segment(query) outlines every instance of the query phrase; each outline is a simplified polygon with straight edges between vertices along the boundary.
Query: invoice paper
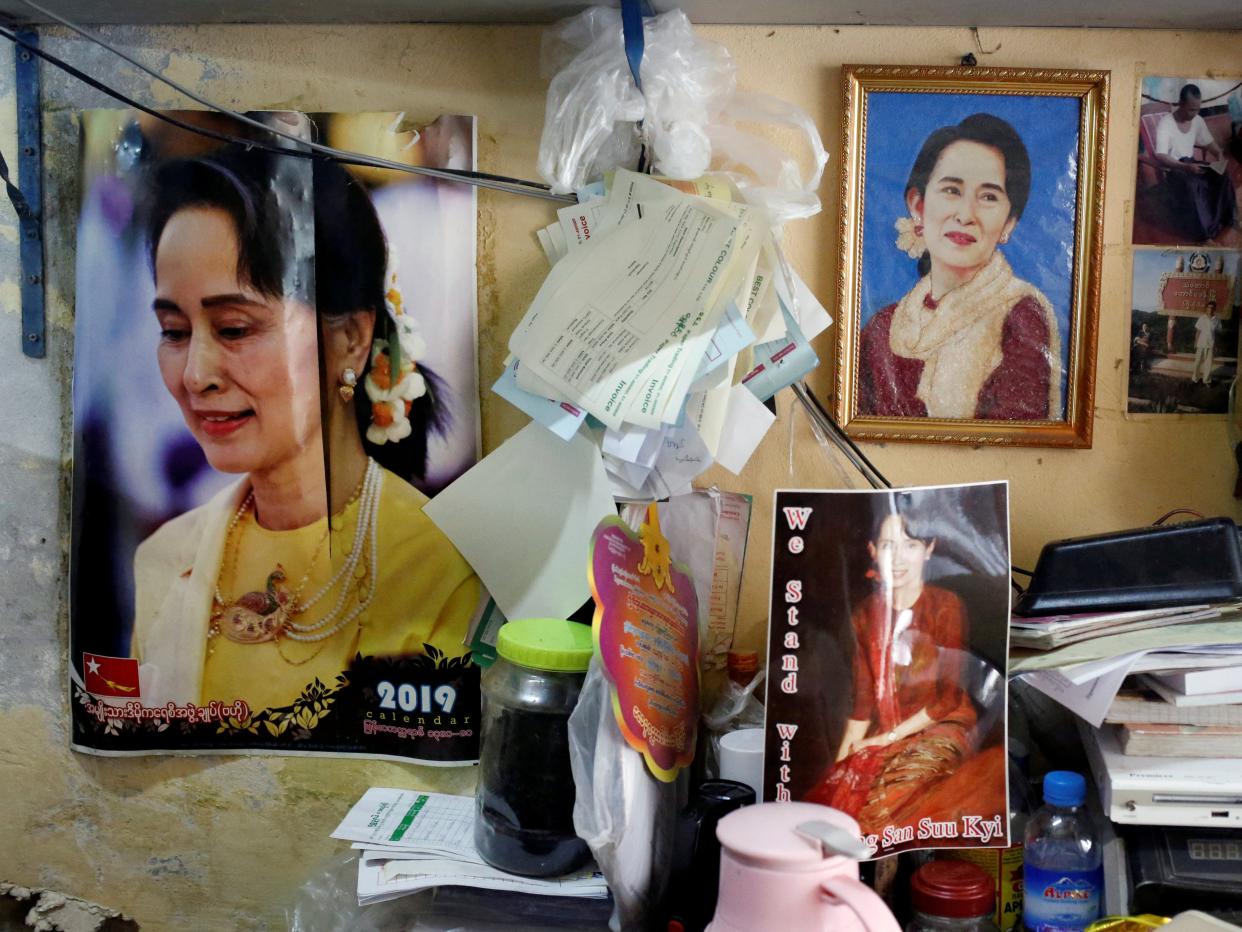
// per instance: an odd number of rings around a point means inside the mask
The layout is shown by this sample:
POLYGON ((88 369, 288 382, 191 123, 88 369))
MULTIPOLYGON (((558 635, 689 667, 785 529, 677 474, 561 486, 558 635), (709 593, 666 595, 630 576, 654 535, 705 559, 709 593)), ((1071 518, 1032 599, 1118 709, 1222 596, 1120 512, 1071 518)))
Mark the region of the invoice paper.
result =
POLYGON ((624 421, 650 428, 674 422, 727 304, 752 266, 763 236, 747 210, 725 212, 700 199, 683 196, 658 203, 659 207, 603 236, 586 242, 554 267, 509 342, 509 349, 522 360, 523 368, 552 385, 558 396, 590 412, 608 427, 618 428, 624 421))
POLYGON ((512 357, 492 390, 538 422, 542 424, 563 440, 569 441, 579 429, 586 416, 586 412, 566 402, 546 397, 527 391, 520 386, 518 379, 520 361, 512 357))

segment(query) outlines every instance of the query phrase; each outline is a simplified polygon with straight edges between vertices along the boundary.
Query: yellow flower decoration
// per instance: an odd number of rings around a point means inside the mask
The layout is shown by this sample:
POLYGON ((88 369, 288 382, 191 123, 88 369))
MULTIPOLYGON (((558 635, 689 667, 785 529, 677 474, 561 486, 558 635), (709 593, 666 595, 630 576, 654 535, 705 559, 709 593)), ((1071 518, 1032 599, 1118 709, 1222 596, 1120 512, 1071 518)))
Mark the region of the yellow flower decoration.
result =
POLYGON ((639 528, 639 537, 643 547, 643 557, 638 567, 638 573, 645 575, 651 575, 657 590, 667 587, 669 593, 675 593, 671 570, 671 556, 669 542, 661 532, 657 505, 653 503, 648 506, 646 520, 639 528))

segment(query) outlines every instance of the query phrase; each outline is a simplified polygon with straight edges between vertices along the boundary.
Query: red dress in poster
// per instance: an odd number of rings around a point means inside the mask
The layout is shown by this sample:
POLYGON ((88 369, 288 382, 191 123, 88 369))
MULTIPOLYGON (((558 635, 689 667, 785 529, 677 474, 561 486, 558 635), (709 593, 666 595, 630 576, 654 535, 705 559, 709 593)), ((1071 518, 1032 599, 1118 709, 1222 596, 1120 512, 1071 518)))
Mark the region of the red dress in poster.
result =
POLYGON ((864 834, 882 833, 887 826, 916 824, 920 819, 957 819, 964 804, 972 814, 987 816, 1003 811, 1004 795, 987 789, 1004 785, 1003 757, 999 746, 975 755, 976 707, 965 690, 968 620, 962 600, 951 591, 923 582, 923 570, 936 542, 910 537, 900 515, 885 519, 875 541, 867 545, 878 568, 879 587, 851 611, 851 625, 855 640, 853 707, 835 763, 805 798, 839 809, 858 819, 864 834))

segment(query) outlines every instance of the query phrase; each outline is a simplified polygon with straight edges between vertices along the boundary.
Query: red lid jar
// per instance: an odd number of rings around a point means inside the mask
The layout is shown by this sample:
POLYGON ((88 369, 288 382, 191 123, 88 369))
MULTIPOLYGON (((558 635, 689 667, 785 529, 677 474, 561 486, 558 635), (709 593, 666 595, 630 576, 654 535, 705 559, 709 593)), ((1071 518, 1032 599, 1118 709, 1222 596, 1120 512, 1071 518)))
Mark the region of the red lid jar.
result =
POLYGON ((945 919, 976 920, 986 918, 990 924, 995 904, 995 891, 992 879, 983 869, 971 863, 954 860, 934 860, 919 867, 911 881, 912 905, 917 912, 929 917, 940 917, 945 919))

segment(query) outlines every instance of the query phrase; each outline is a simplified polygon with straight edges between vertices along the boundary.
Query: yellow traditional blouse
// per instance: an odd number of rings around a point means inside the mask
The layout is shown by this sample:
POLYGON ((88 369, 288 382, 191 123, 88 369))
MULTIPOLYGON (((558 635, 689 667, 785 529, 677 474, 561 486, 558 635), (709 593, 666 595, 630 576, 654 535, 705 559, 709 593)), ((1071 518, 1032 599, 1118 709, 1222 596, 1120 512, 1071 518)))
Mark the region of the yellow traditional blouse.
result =
MULTIPOLYGON (((187 578, 210 572, 212 579, 198 578, 193 589, 200 593, 210 585, 204 606, 184 605, 186 618, 176 627, 194 626, 203 640, 201 674, 197 697, 181 696, 197 702, 244 700, 253 710, 291 705, 315 678, 330 688, 359 652, 364 656, 419 654, 428 643, 452 657, 464 654, 463 638, 480 602, 481 584, 461 555, 421 510, 427 498, 394 474, 384 470, 377 521, 377 586, 369 607, 340 630, 321 641, 303 642, 284 637, 263 643, 236 643, 221 635, 207 638, 212 595, 217 584, 226 604, 251 591, 264 591, 270 574, 279 566, 285 573, 284 587, 303 604, 320 591, 346 559, 354 540, 360 502, 354 501, 332 519, 332 530, 325 541, 326 519, 292 531, 271 531, 259 526, 251 509, 214 551, 219 553, 212 567, 200 559, 182 571, 187 578)), ((189 521, 199 509, 166 524, 142 545, 136 558, 137 608, 133 653, 142 664, 153 651, 148 639, 166 624, 148 625, 144 615, 143 577, 161 554, 160 540, 210 523, 219 535, 219 515, 212 521, 189 521)), ((370 587, 368 542, 350 581, 341 581, 293 621, 302 626, 313 624, 332 612, 345 585, 349 591, 337 619, 354 610, 370 587)), ((213 552, 212 548, 182 540, 178 549, 213 552)), ((239 501, 245 494, 241 485, 226 501, 239 501)))

